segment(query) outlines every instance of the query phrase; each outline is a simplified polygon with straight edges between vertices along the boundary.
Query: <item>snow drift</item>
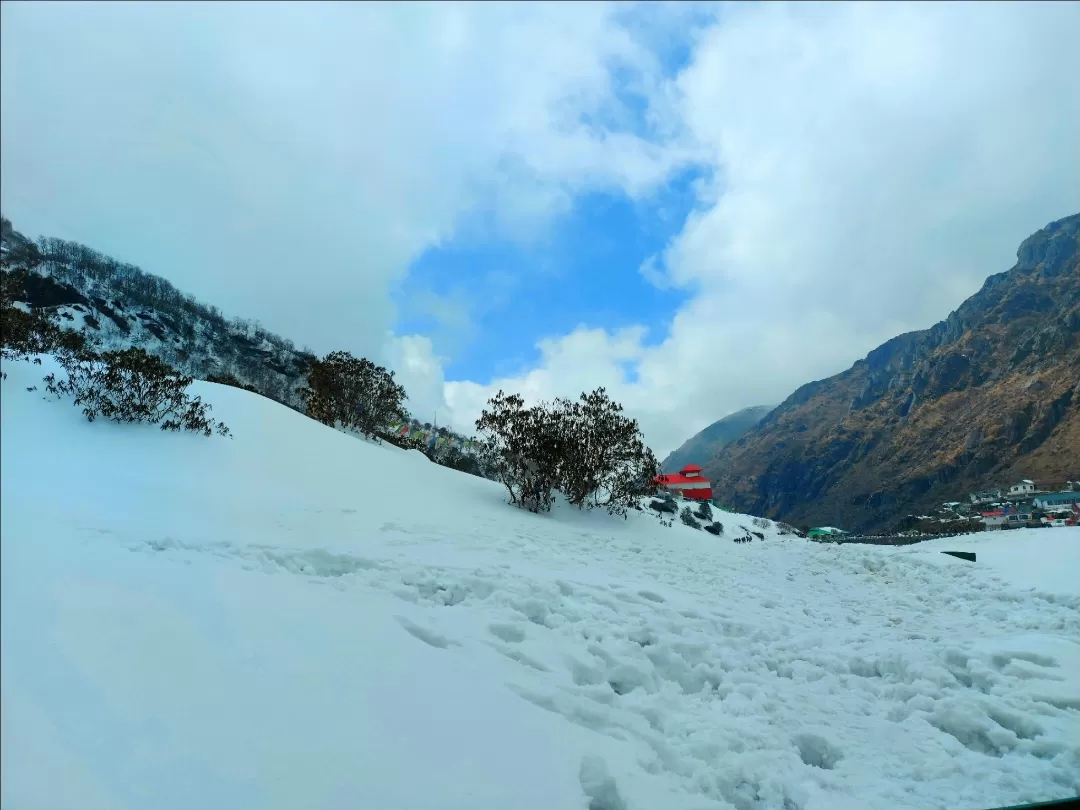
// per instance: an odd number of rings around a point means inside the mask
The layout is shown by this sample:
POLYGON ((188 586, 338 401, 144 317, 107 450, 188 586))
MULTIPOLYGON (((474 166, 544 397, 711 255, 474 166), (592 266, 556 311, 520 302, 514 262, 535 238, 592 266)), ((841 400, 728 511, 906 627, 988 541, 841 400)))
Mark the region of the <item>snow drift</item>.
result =
POLYGON ((734 544, 751 519, 719 514, 726 532, 719 538, 637 513, 627 521, 563 508, 541 516, 509 508, 502 487, 343 435, 255 394, 203 382, 194 386, 235 433, 234 439, 163 433, 149 425, 88 424, 74 407, 29 390, 49 368, 8 363, 2 402, 2 728, 0 802, 5 809, 376 808, 383 810, 639 810, 911 808, 984 808, 1080 793, 1080 578, 1056 573, 1075 562, 1080 530, 1060 529, 974 538, 980 562, 967 564, 926 545, 905 549, 816 545, 766 532, 766 540, 734 544), (1029 555, 1017 582, 1005 557, 1029 555))

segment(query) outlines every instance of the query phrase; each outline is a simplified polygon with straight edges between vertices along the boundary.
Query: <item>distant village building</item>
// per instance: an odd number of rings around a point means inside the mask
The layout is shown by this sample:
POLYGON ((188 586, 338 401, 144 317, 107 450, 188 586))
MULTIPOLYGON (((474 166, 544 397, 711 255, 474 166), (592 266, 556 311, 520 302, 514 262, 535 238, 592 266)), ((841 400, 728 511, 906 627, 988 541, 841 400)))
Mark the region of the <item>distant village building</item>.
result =
POLYGON ((1046 493, 1035 496, 1033 500, 1033 505, 1037 508, 1044 510, 1059 509, 1066 509, 1075 504, 1080 504, 1080 491, 1070 491, 1068 492, 1046 493))
POLYGON ((1003 526, 1011 528, 1032 524, 1035 520, 1028 507, 1020 508, 1006 504, 1003 508, 981 513, 981 519, 987 529, 997 528, 1003 526))
POLYGON ((1001 499, 1002 494, 1000 489, 988 489, 969 493, 969 498, 972 504, 977 505, 995 503, 1001 499))
POLYGON ((987 529, 997 528, 1005 524, 1010 514, 1010 510, 1008 507, 981 513, 981 521, 987 529))
POLYGON ((1036 491, 1036 484, 1031 480, 1025 479, 1020 482, 1011 486, 1008 492, 1008 497, 1023 497, 1032 494, 1036 491))
POLYGON ((702 476, 702 468, 696 465, 688 464, 680 470, 679 474, 663 474, 654 479, 655 483, 664 489, 675 494, 680 494, 685 498, 695 500, 710 501, 713 495, 710 481, 702 476))

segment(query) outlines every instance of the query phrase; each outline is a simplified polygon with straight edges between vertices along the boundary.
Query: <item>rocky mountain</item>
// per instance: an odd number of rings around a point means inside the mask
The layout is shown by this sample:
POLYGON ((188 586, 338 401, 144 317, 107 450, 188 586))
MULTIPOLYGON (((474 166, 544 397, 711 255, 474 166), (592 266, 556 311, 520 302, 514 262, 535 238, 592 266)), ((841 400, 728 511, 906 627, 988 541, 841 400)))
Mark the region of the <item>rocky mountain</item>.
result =
POLYGON ((969 490, 1026 478, 1049 482, 1080 478, 1080 217, 1079 213, 1050 224, 1021 243, 1014 268, 989 277, 981 289, 944 320, 930 328, 897 336, 836 376, 802 386, 758 424, 703 464, 719 499, 738 510, 801 524, 832 524, 855 530, 888 529, 906 515, 965 497, 969 490))
POLYGON ((238 318, 228 319, 215 307, 208 306, 176 289, 170 282, 80 244, 45 236, 34 242, 15 229, 10 221, 2 218, 0 238, 4 270, 14 280, 14 298, 26 308, 52 313, 63 327, 84 332, 106 350, 137 345, 185 373, 200 379, 231 378, 265 395, 298 409, 301 403, 295 391, 301 385, 314 354, 297 348, 291 340, 275 335, 253 321, 238 318))
POLYGON ((675 473, 688 464, 702 465, 723 447, 739 438, 763 419, 776 406, 753 406, 731 414, 705 428, 696 434, 667 456, 661 464, 664 473, 675 473))

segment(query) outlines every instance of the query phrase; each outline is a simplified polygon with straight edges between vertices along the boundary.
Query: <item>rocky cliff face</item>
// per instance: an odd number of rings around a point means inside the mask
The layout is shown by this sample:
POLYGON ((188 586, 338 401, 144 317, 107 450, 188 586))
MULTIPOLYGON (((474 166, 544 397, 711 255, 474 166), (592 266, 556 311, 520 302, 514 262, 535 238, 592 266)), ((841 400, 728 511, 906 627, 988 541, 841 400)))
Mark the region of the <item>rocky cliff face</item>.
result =
POLYGON ((841 374, 803 386, 742 437, 722 449, 704 465, 719 498, 742 510, 797 523, 829 523, 856 530, 888 528, 901 517, 965 495, 969 489, 1026 478, 1057 480, 1080 477, 1080 217, 1079 213, 1053 223, 1022 242, 1013 269, 988 278, 983 287, 943 321, 926 330, 900 335, 879 347, 841 374))
POLYGON ((664 473, 675 473, 688 464, 702 465, 726 445, 738 439, 757 424, 772 410, 774 406, 753 406, 733 413, 710 425, 689 439, 665 458, 661 466, 664 473))

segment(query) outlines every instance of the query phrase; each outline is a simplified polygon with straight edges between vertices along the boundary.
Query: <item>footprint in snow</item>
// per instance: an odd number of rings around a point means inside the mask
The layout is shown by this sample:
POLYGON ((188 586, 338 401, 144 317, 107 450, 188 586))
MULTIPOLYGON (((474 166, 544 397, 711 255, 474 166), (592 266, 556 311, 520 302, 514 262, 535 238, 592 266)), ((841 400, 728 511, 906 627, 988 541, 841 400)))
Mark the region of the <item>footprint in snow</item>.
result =
POLYGON ((614 779, 611 775, 605 761, 597 756, 591 755, 584 758, 579 769, 579 780, 583 791, 588 800, 588 810, 627 810, 626 804, 619 792, 614 779))
POLYGON ((399 624, 409 633, 416 638, 433 647, 441 649, 445 649, 451 646, 459 646, 458 643, 439 633, 419 626, 403 616, 398 615, 394 617, 399 624))
POLYGON ((506 642, 516 643, 524 641, 526 634, 524 628, 518 625, 503 623, 496 623, 489 625, 489 631, 497 637, 506 642))
POLYGON ((831 742, 820 735, 812 733, 802 733, 795 736, 793 740, 799 753, 801 759, 806 765, 832 771, 843 757, 843 752, 831 742))
POLYGON ((519 649, 511 647, 509 645, 494 641, 485 642, 502 655, 515 662, 540 672, 550 672, 551 670, 544 664, 528 656, 519 649))

